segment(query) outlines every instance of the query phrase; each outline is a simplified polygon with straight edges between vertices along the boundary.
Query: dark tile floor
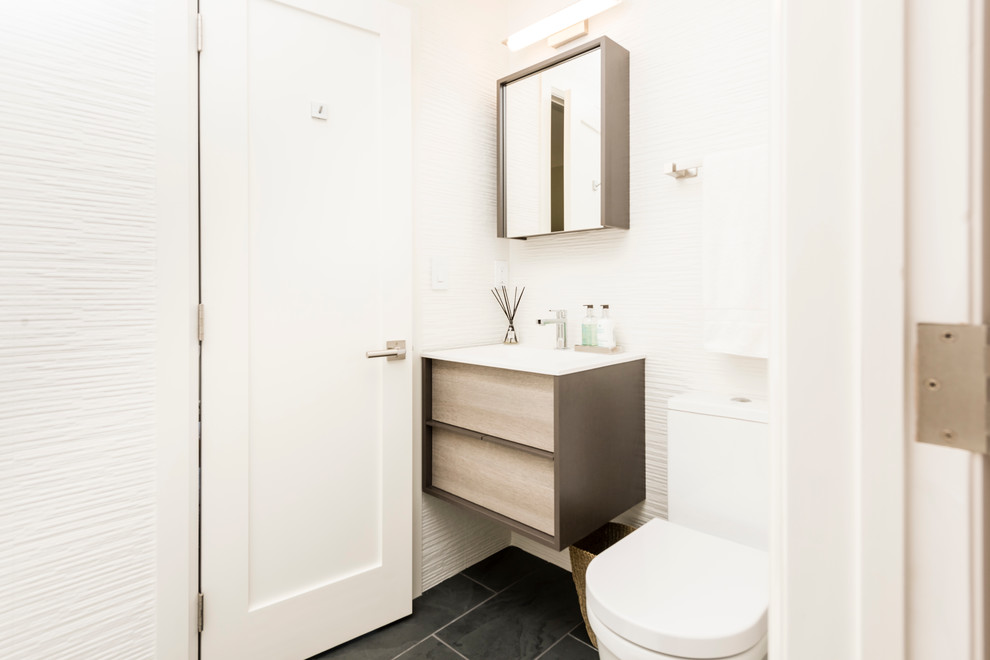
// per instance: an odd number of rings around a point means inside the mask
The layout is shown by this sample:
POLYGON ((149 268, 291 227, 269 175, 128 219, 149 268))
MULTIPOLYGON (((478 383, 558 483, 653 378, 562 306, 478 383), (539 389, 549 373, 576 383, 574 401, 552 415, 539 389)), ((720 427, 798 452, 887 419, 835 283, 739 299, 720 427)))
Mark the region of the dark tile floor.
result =
POLYGON ((598 653, 591 645, 584 627, 571 573, 513 547, 509 547, 441 583, 414 600, 412 615, 315 657, 310 660, 598 660, 598 653))

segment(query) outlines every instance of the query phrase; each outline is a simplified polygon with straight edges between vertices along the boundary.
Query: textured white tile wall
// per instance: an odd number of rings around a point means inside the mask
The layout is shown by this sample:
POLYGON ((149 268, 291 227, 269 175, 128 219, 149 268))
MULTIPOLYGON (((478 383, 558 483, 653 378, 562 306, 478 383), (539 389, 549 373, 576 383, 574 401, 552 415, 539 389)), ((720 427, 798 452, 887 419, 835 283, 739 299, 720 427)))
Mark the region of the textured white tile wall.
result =
MULTIPOLYGON (((499 310, 488 289, 492 286, 494 259, 508 259, 508 246, 495 237, 495 82, 505 67, 504 35, 505 7, 503 0, 407 0, 413 14, 414 173, 415 271, 415 349, 419 349, 500 342, 505 329, 499 310), (449 260, 449 289, 440 291, 431 290, 430 258, 445 257, 449 260)), ((422 587, 428 588, 510 543, 507 529, 427 495, 422 495, 422 587)))
POLYGON ((0 24, 0 280, 0 642, 2 658, 152 658, 155 650, 155 360, 155 148, 153 95, 155 87, 154 8, 151 2, 46 0, 6 4, 0 24))
MULTIPOLYGON (((552 307, 568 309, 570 342, 580 340, 581 305, 610 303, 619 342, 628 350, 646 353, 647 501, 624 517, 635 525, 667 514, 666 401, 675 394, 696 389, 766 396, 765 361, 707 353, 701 341, 701 212, 704 177, 679 181, 661 175, 662 163, 766 142, 769 128, 769 2, 765 0, 628 0, 591 21, 589 39, 605 34, 630 50, 631 193, 631 229, 514 241, 510 244, 511 283, 528 287, 517 326, 522 341, 552 347, 553 329, 536 326, 535 319, 552 307)), ((560 8, 560 0, 508 0, 508 23, 516 28, 539 8, 544 15, 560 8)), ((555 53, 543 44, 512 54, 506 73, 537 62, 555 53)), ((512 543, 564 565, 567 560, 515 534, 512 543)))

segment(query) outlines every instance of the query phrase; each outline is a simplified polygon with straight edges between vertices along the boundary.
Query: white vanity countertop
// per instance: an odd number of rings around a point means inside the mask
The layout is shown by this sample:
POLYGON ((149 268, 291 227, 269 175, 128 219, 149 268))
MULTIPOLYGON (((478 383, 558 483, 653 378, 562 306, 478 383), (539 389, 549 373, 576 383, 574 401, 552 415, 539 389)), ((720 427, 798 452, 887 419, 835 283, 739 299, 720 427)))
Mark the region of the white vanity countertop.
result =
POLYGON ((421 357, 496 368, 558 376, 638 360, 645 359, 646 354, 620 352, 615 354, 604 354, 577 352, 572 349, 560 350, 519 345, 494 344, 489 345, 439 350, 430 350, 422 352, 421 357))

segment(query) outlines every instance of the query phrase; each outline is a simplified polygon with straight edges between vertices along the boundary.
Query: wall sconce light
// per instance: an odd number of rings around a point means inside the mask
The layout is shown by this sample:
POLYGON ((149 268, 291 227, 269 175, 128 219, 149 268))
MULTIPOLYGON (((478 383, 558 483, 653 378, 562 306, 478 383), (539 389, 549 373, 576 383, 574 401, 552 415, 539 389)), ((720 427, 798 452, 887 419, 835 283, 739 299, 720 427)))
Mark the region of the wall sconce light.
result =
POLYGON ((575 39, 588 34, 588 19, 619 4, 622 0, 581 0, 509 36, 505 43, 510 50, 517 51, 545 38, 552 47, 556 48, 575 39))

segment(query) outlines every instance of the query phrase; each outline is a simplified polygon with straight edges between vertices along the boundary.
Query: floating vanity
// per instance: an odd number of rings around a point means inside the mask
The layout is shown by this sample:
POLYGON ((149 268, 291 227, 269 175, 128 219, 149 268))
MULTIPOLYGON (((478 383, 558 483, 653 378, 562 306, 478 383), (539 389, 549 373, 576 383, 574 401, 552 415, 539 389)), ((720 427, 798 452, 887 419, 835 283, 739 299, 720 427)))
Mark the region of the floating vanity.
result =
POLYGON ((562 550, 645 498, 644 355, 632 354, 603 355, 502 344, 423 352, 423 491, 481 513, 555 549, 562 550))

